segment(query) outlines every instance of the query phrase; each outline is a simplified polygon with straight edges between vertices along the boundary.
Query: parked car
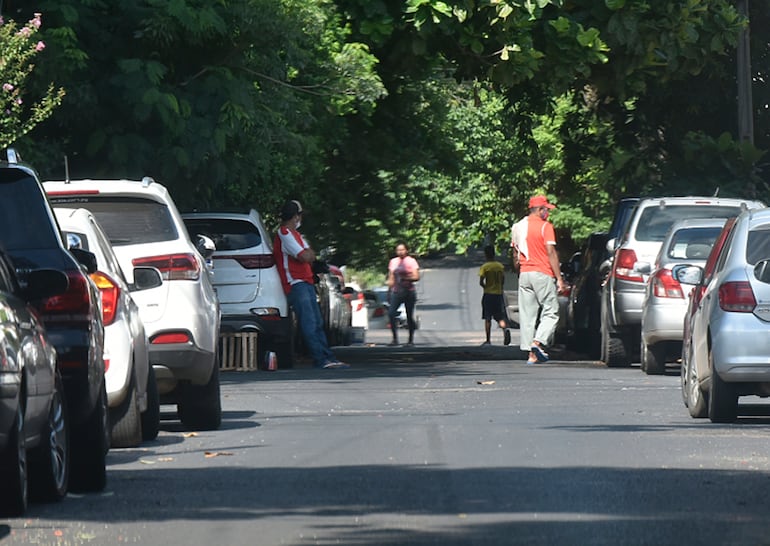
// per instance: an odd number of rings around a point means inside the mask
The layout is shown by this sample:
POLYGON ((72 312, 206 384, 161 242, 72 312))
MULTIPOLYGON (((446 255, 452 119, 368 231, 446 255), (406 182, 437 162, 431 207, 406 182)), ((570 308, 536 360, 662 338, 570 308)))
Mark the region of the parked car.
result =
POLYGON ((388 308, 388 287, 384 286, 365 290, 364 295, 368 313, 368 325, 369 329, 385 329, 389 328, 388 308))
POLYGON ((665 238, 651 271, 643 268, 642 273, 649 275, 642 304, 641 335, 641 370, 648 374, 661 374, 665 372, 666 362, 679 359, 682 352, 683 324, 692 285, 681 283, 671 275, 673 267, 678 264, 704 265, 714 242, 725 224, 725 219, 685 219, 674 223, 665 238))
POLYGON ((221 332, 258 332, 257 348, 258 362, 262 365, 266 351, 276 352, 279 368, 292 368, 294 359, 294 334, 293 321, 273 255, 272 241, 258 212, 253 209, 246 213, 206 212, 186 213, 182 215, 189 234, 193 238, 200 234, 207 236, 213 241, 216 249, 211 256, 214 262, 213 281, 221 307, 221 332))
POLYGON ((50 199, 59 208, 86 208, 95 216, 107 235, 129 283, 135 283, 133 272, 135 267, 153 267, 161 271, 162 286, 133 293, 150 343, 149 355, 154 371, 162 403, 176 404, 179 417, 183 424, 190 429, 217 429, 221 422, 221 409, 218 352, 220 309, 205 260, 213 253, 213 242, 203 237, 193 244, 172 198, 165 186, 146 176, 141 180, 91 180, 49 181, 44 183, 50 199))
POLYGON ((345 286, 344 275, 338 267, 330 264, 328 272, 318 274, 320 280, 316 285, 316 289, 329 345, 345 345, 350 343, 352 320, 351 302, 345 297, 345 286))
POLYGON ((674 221, 686 218, 728 218, 748 209, 765 208, 762 202, 739 199, 704 197, 661 197, 641 199, 634 209, 625 231, 617 245, 611 240, 607 246, 615 249, 609 274, 602 293, 601 325, 601 360, 611 367, 630 365, 641 343, 641 325, 642 303, 645 287, 649 276, 646 272, 657 255, 664 238, 674 221))
POLYGON ((109 447, 109 432, 103 356, 104 331, 102 321, 101 299, 97 288, 84 270, 95 271, 95 255, 83 250, 67 250, 55 218, 36 173, 32 168, 20 163, 14 150, 8 150, 8 160, 0 163, 0 229, 2 243, 11 259, 22 286, 26 285, 31 272, 37 269, 56 269, 64 272, 68 279, 67 291, 36 303, 48 335, 57 352, 57 367, 61 373, 70 423, 70 489, 80 491, 100 491, 106 486, 106 457, 109 447))
POLYGON ((566 312, 567 344, 568 348, 586 353, 590 358, 600 358, 600 323, 601 295, 602 285, 606 276, 602 269, 607 259, 607 251, 606 246, 609 239, 609 234, 605 232, 598 232, 590 235, 579 252, 579 261, 576 272, 571 281, 571 290, 566 312))
POLYGON ((137 305, 131 293, 158 287, 162 282, 160 272, 154 268, 135 268, 133 274, 134 284, 129 286, 107 237, 93 215, 86 209, 55 208, 54 211, 69 248, 87 250, 96 256, 97 270, 89 275, 101 292, 104 329, 104 347, 105 377, 111 427, 111 444, 115 447, 131 447, 139 445, 142 440, 154 440, 159 431, 160 407, 158 391, 153 368, 149 363, 149 344, 137 305))
POLYGON ((64 402, 64 387, 57 367, 56 352, 46 333, 38 311, 30 303, 66 292, 68 284, 67 276, 61 271, 46 269, 30 271, 27 275, 25 289, 20 288, 11 261, 5 253, 0 252, 0 484, 0 513, 7 516, 20 516, 26 511, 29 497, 42 500, 59 500, 66 494, 68 485, 69 461, 69 424, 64 402))
POLYGON ((681 265, 674 268, 674 275, 679 281, 696 285, 691 312, 687 343, 683 345, 683 388, 691 415, 695 417, 709 417, 712 422, 728 422, 736 419, 739 410, 738 401, 740 396, 755 395, 763 397, 770 396, 770 353, 766 342, 770 332, 770 256, 770 209, 744 211, 734 222, 726 225, 704 267, 681 265))

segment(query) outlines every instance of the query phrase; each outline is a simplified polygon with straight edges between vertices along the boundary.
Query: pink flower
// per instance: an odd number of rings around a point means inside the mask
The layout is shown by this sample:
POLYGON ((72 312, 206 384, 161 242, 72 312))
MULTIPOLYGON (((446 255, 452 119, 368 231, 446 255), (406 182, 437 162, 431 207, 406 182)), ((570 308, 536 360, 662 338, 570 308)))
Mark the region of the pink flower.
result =
POLYGON ((20 105, 21 105, 23 101, 22 100, 21 98, 18 98, 16 101, 17 104, 20 105))
POLYGON ((4 24, 4 20, 2 16, 0 16, 0 25, 4 24))
POLYGON ((32 31, 29 27, 24 27, 18 31, 17 35, 23 36, 23 37, 27 38, 31 35, 32 31))
POLYGON ((33 19, 29 22, 37 29, 39 29, 41 25, 41 13, 35 13, 33 19))
POLYGON ((35 47, 35 51, 38 52, 42 51, 45 47, 45 45, 43 41, 38 41, 35 47))
POLYGON ((14 87, 12 84, 8 83, 4 83, 2 87, 3 90, 7 92, 13 91, 14 87))

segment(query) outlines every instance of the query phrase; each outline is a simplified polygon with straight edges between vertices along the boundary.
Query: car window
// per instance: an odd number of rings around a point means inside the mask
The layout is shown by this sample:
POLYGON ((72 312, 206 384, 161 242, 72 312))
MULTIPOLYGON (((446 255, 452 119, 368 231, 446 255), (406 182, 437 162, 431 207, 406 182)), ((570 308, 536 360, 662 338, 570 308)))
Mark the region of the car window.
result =
POLYGON ((643 209, 637 223, 635 238, 639 241, 662 242, 670 228, 676 220, 687 218, 727 218, 738 215, 741 211, 740 206, 714 206, 692 205, 670 205, 662 207, 656 205, 647 207, 643 209))
POLYGON ((0 231, 2 235, 0 242, 5 249, 11 251, 17 250, 48 249, 58 247, 60 243, 58 232, 50 228, 51 224, 46 200, 36 179, 20 169, 10 169, 0 169, 0 231))
POLYGON ((707 259, 712 247, 713 243, 721 231, 722 227, 702 227, 700 228, 691 228, 679 229, 673 235, 667 249, 666 254, 668 258, 679 259, 694 259, 703 260, 707 259))
POLYGON ((78 196, 77 200, 68 202, 68 198, 51 198, 52 202, 58 207, 67 208, 86 208, 94 215, 108 237, 113 246, 141 244, 177 240, 179 236, 169 209, 163 204, 149 199, 125 197, 86 196, 78 196))
POLYGON ((761 260, 770 259, 770 225, 765 225, 759 226, 748 233, 748 237, 746 251, 746 262, 752 266, 761 260))
POLYGON ((184 222, 191 237, 200 234, 210 237, 215 244, 217 251, 228 251, 245 249, 258 246, 263 242, 257 227, 250 222, 231 219, 196 219, 185 219, 184 222))

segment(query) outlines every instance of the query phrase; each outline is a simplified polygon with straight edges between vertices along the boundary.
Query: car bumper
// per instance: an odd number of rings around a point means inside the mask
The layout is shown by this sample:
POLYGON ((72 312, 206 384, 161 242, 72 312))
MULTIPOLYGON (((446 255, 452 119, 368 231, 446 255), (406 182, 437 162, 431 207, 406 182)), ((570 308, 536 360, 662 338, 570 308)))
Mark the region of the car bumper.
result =
POLYGON ((682 341, 683 337, 683 327, 684 319, 687 309, 687 300, 676 300, 679 305, 675 304, 662 304, 664 305, 652 304, 648 301, 644 312, 642 332, 642 339, 648 344, 653 344, 664 341, 682 341))
POLYGON ((621 326, 625 326, 640 325, 642 316, 642 305, 644 297, 644 290, 629 290, 617 291, 615 294, 615 315, 616 325, 621 326))
POLYGON ((150 362, 153 366, 159 385, 159 389, 163 389, 161 384, 173 383, 172 387, 179 381, 186 381, 199 385, 206 384, 209 380, 216 361, 215 354, 197 347, 190 343, 151 345, 149 352, 150 362))

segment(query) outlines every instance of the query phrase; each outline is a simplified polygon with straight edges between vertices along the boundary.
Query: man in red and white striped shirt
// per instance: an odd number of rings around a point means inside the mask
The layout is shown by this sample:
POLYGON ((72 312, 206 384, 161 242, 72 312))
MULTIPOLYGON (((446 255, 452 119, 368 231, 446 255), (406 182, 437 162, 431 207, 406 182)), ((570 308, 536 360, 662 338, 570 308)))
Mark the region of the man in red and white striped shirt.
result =
POLYGON ((299 201, 293 200, 286 202, 281 210, 281 224, 274 240, 274 255, 277 266, 288 301, 296 314, 308 350, 314 361, 314 367, 326 369, 345 368, 350 366, 339 361, 329 348, 314 286, 314 276, 311 264, 316 260, 316 254, 299 231, 303 210, 299 201))

